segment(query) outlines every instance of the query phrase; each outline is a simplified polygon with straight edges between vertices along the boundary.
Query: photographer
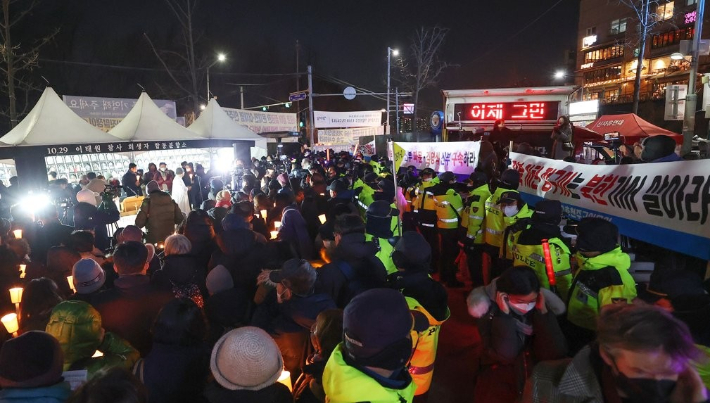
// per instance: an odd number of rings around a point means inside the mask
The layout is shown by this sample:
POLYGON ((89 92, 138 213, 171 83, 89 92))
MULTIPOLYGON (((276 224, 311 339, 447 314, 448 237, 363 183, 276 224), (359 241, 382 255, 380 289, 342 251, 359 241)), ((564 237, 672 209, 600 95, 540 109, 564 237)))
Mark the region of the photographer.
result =
POLYGON ((108 231, 106 226, 119 220, 120 214, 118 210, 110 209, 103 209, 99 210, 96 206, 95 196, 92 191, 86 189, 78 192, 77 197, 79 201, 74 208, 74 226, 76 230, 86 230, 93 231, 95 238, 95 244, 96 248, 102 251, 106 251, 110 246, 108 231))

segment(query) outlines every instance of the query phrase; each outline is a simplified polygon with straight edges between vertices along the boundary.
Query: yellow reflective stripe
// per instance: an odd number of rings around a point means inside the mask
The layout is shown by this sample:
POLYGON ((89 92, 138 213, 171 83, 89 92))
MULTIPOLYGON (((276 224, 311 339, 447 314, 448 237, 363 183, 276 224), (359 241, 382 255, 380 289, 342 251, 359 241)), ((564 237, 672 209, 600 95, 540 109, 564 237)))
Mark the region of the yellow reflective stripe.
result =
POLYGON ((502 231, 498 231, 491 228, 486 228, 486 231, 492 234, 501 234, 504 232, 502 231))
POLYGON ((485 218, 482 216, 469 216, 469 220, 482 220, 485 218))
POLYGON ((445 222, 456 222, 459 220, 455 218, 451 218, 453 219, 439 219, 440 221, 445 222))
POLYGON ((430 227, 434 227, 435 225, 433 224, 421 223, 422 226, 430 227))

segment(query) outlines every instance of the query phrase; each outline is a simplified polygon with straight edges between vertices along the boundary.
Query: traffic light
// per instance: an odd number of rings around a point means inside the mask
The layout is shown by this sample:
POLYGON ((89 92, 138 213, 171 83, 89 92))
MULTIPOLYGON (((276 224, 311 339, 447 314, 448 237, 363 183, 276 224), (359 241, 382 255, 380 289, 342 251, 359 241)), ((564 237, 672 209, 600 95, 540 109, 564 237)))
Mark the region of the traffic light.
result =
POLYGON ((287 102, 284 104, 286 108, 290 108, 291 106, 291 102, 287 102))
POLYGON ((303 111, 299 113, 299 127, 304 129, 306 120, 306 115, 305 111, 303 111))
POLYGON ((266 106, 262 106, 262 111, 266 112, 268 109, 268 107, 266 106))

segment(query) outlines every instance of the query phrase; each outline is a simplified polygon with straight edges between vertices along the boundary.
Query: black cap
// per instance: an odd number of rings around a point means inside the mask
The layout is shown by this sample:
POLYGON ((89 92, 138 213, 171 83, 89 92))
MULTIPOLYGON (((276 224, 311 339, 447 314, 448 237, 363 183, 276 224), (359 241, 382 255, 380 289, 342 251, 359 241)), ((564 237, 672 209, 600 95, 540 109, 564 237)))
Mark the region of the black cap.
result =
POLYGON ((373 201, 368 207, 367 210, 367 216, 371 216, 381 218, 391 217, 399 215, 399 210, 392 208, 388 202, 384 200, 373 201))
POLYGON ((510 169, 506 169, 501 175, 499 182, 508 188, 513 189, 517 189, 519 185, 520 177, 520 173, 516 170, 510 169))
POLYGON ((268 278, 275 283, 281 283, 288 288, 295 294, 300 295, 307 295, 311 290, 316 280, 317 275, 316 271, 310 263, 304 259, 290 259, 285 262, 280 270, 271 271, 268 278))
POLYGON ((476 171, 471 173, 469 177, 469 181, 476 183, 486 182, 489 180, 488 179, 487 175, 483 172, 479 171, 476 171))
POLYGON ((419 176, 421 177, 427 175, 436 176, 436 172, 431 168, 425 168, 419 172, 419 176))
POLYGON ((341 192, 346 190, 348 189, 348 185, 340 179, 336 179, 329 185, 327 189, 331 191, 341 192))
POLYGON ((519 192, 515 191, 509 191, 507 192, 503 192, 500 197, 500 202, 503 203, 510 203, 514 201, 517 202, 518 206, 522 206, 524 203, 521 196, 520 196, 519 192))
POLYGON ((395 192, 395 188, 394 183, 392 180, 380 180, 377 185, 378 185, 378 188, 387 193, 393 193, 395 192))
POLYGON ((562 209, 561 202, 557 200, 540 200, 534 207, 534 211, 532 218, 534 221, 552 224, 559 225, 561 221, 562 209))
POLYGON ((403 233, 397 242, 394 248, 395 252, 400 253, 397 258, 396 266, 407 271, 425 271, 429 270, 432 251, 431 246, 421 234, 415 231, 408 231, 403 233))
POLYGON ((651 275, 649 283, 646 291, 657 298, 664 297, 671 299, 684 296, 693 296, 706 295, 707 293, 703 286, 703 281, 700 276, 690 271, 682 269, 676 269, 660 267, 656 267, 651 275))
POLYGON ((380 179, 378 175, 373 172, 370 172, 364 176, 363 181, 367 184, 373 184, 377 183, 379 179, 380 179))
POLYGON ((581 220, 576 229, 578 235, 576 243, 577 249, 582 252, 596 252, 605 253, 617 248, 618 228, 614 224, 601 218, 591 217, 593 218, 585 218, 581 220))
POLYGON ((453 172, 449 171, 447 171, 439 175, 439 177, 440 181, 444 183, 448 183, 452 181, 452 180, 456 180, 456 176, 453 172))

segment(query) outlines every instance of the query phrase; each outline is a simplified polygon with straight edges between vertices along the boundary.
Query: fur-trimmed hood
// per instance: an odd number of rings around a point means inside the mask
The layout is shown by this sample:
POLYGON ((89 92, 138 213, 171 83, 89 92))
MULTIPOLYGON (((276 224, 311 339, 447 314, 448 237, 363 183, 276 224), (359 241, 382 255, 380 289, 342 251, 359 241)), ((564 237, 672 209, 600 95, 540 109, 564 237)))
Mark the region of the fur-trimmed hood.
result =
MULTIPOLYGON (((490 310, 491 304, 495 303, 497 289, 496 280, 495 278, 489 285, 477 287, 471 291, 466 300, 469 314, 475 318, 481 318, 490 310)), ((561 298, 551 291, 544 288, 540 288, 544 295, 547 307, 551 311, 557 316, 564 314, 567 310, 564 302, 561 298)))

